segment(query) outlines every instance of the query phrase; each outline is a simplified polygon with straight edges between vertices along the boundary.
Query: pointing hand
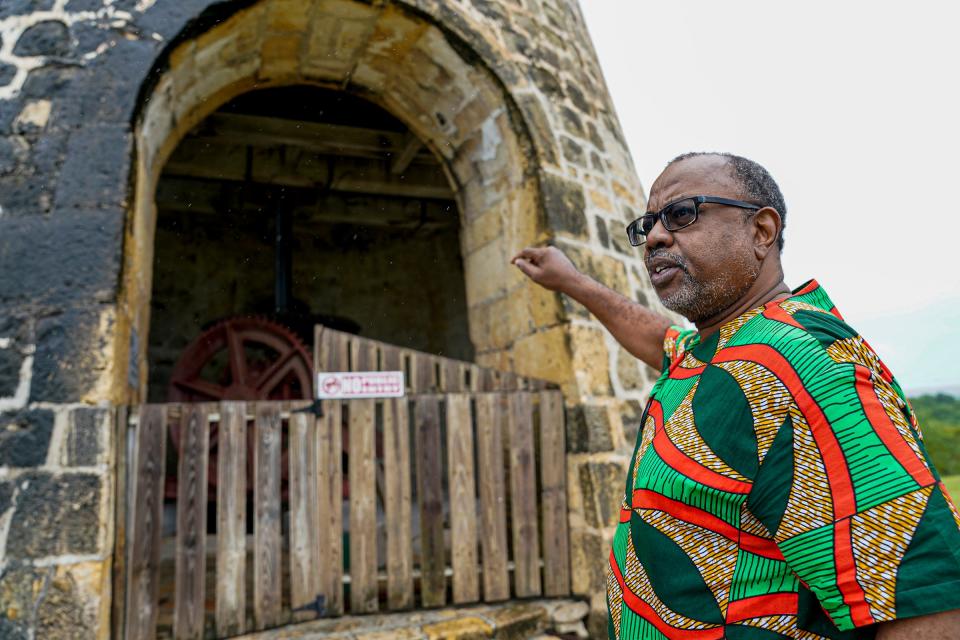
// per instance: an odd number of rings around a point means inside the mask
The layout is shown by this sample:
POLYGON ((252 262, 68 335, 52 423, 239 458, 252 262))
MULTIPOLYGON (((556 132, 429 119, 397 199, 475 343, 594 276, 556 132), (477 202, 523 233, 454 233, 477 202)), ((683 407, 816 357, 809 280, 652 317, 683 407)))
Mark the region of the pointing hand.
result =
POLYGON ((564 292, 582 275, 564 253, 552 246, 540 248, 525 248, 512 258, 511 262, 533 281, 549 290, 564 292))

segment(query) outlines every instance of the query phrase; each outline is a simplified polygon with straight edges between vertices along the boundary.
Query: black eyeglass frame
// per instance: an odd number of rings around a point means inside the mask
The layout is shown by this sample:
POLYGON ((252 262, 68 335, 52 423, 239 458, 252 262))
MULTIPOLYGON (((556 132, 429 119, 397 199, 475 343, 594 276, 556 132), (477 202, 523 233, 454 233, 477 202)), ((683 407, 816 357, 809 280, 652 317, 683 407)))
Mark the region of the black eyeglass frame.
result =
MULTIPOLYGON (((712 203, 759 211, 763 206, 738 200, 715 196, 698 195, 679 198, 669 203, 656 213, 647 213, 631 222, 626 228, 629 242, 633 246, 642 246, 646 241, 646 233, 642 232, 641 222, 654 217, 659 220, 667 231, 674 232, 692 225, 699 219, 699 208, 701 204, 712 203), (694 216, 690 222, 674 228, 668 225, 666 215, 669 209, 678 203, 692 199, 694 203, 694 216)), ((649 227, 652 231, 653 226, 649 227)))

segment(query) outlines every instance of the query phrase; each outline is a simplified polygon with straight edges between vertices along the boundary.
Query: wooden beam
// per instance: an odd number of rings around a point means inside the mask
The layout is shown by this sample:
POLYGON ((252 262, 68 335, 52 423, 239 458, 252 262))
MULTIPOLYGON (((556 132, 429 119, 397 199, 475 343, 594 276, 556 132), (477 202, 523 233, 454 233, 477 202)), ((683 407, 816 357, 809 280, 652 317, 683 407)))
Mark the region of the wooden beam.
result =
POLYGON ((390 170, 393 175, 401 175, 407 169, 419 150, 422 146, 422 142, 414 134, 409 133, 400 151, 394 158, 390 170))
MULTIPOLYGON (((453 200, 421 200, 383 195, 349 194, 294 187, 284 189, 285 200, 292 205, 295 226, 298 230, 337 223, 408 228, 439 228, 459 224, 458 208, 453 200)), ((212 217, 222 220, 230 218, 250 219, 263 216, 272 209, 277 188, 258 184, 244 185, 229 181, 164 176, 159 182, 156 194, 156 204, 159 211, 181 212, 212 217)))
POLYGON ((408 162, 416 158, 418 162, 437 163, 436 157, 427 150, 418 155, 423 146, 417 137, 409 132, 392 131, 243 114, 215 113, 209 117, 192 132, 188 139, 201 141, 205 144, 226 145, 276 146, 285 145, 328 155, 362 157, 376 159, 395 157, 406 150, 412 143, 411 139, 417 141, 408 162))
POLYGON ((257 148, 252 150, 243 145, 209 145, 198 139, 185 139, 174 152, 164 169, 165 175, 212 179, 292 187, 319 188, 333 191, 417 198, 452 199, 453 192, 447 179, 438 166, 411 165, 401 177, 391 173, 389 161, 353 157, 337 157, 323 156, 291 147, 257 148))

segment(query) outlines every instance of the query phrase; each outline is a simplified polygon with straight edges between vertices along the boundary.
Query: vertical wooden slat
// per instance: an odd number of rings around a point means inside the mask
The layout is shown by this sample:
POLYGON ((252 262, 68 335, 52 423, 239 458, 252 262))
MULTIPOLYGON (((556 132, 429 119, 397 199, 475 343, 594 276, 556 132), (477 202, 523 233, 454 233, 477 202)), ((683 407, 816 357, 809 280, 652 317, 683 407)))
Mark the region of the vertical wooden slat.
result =
POLYGON ((499 390, 499 379, 496 371, 485 367, 480 369, 478 391, 487 392, 499 390))
POLYGON ((340 401, 326 401, 323 406, 325 415, 316 423, 319 433, 316 442, 317 477, 318 491, 317 527, 319 586, 319 594, 324 597, 326 613, 330 615, 341 615, 343 611, 343 564, 342 553, 343 535, 342 512, 343 498, 342 475, 342 418, 340 401))
POLYGON ((175 567, 175 585, 174 630, 175 638, 198 639, 203 638, 204 618, 207 492, 207 464, 209 448, 209 430, 206 405, 195 403, 184 405, 180 417, 180 451, 178 469, 177 524, 175 567))
POLYGON ((314 602, 320 590, 317 560, 318 547, 317 514, 318 496, 317 492, 316 435, 315 419, 311 413, 291 413, 288 444, 289 519, 289 548, 291 596, 291 608, 294 612, 294 620, 304 620, 316 617, 316 609, 296 610, 314 602))
POLYGON ((531 394, 527 392, 510 392, 510 410, 508 417, 510 464, 511 505, 515 595, 520 598, 539 595, 541 591, 539 542, 534 449, 531 394))
POLYGON ((471 396, 467 394, 451 394, 446 396, 446 414, 450 512, 452 583, 452 595, 454 604, 476 602, 479 598, 479 588, 477 558, 477 516, 472 419, 470 403, 471 396))
POLYGON ((381 347, 382 359, 382 370, 387 371, 403 371, 401 352, 400 348, 390 345, 384 345, 381 347))
POLYGON ((352 341, 353 357, 352 356, 353 366, 353 371, 372 371, 376 370, 376 344, 372 341, 362 339, 354 337, 352 341))
POLYGON ((281 423, 279 406, 274 403, 257 403, 256 408, 256 445, 254 449, 254 507, 255 511, 254 592, 253 596, 254 624, 258 630, 277 625, 280 621, 281 607, 281 541, 280 496, 281 423))
POLYGON ((144 405, 140 407, 136 436, 135 452, 132 461, 133 473, 133 503, 135 511, 131 526, 127 563, 128 570, 126 602, 125 638, 131 640, 154 639, 156 626, 159 566, 166 436, 166 408, 161 405, 144 405))
POLYGON ((466 365, 470 373, 469 378, 470 380, 469 391, 477 392, 481 390, 482 382, 481 378, 482 376, 482 370, 479 366, 472 364, 466 365))
POLYGON ((347 351, 349 335, 326 328, 318 328, 316 355, 315 359, 318 371, 346 371, 348 362, 347 357, 347 351))
MULTIPOLYGON (((352 400, 349 405, 350 428, 349 435, 350 530, 350 572, 351 614, 375 612, 378 608, 377 595, 376 509, 375 436, 375 400, 352 400)), ((361 347, 360 352, 366 351, 368 347, 361 347)))
POLYGON ((126 541, 130 531, 127 525, 129 498, 129 461, 127 457, 128 407, 123 405, 115 408, 112 413, 113 441, 115 449, 116 469, 116 481, 114 497, 114 506, 115 530, 112 572, 113 585, 112 622, 111 629, 113 637, 123 637, 126 593, 126 541))
POLYGON ((420 383, 421 382, 417 367, 418 353, 408 350, 402 350, 402 358, 407 364, 409 370, 407 378, 407 384, 409 388, 409 393, 414 394, 421 394, 420 383))
POLYGON ((484 393, 476 396, 477 424, 477 456, 480 505, 480 536, 482 544, 483 584, 483 598, 488 602, 508 599, 510 595, 507 559, 507 536, 505 500, 506 488, 504 469, 502 436, 505 396, 491 393, 484 393))
MULTIPOLYGON (((342 558, 342 430, 341 402, 337 401, 324 402, 324 417, 317 419, 315 423, 316 434, 314 458, 316 462, 316 486, 317 506, 315 510, 315 539, 316 582, 317 596, 323 598, 325 615, 341 615, 343 611, 342 558)), ((316 371, 346 371, 346 355, 341 348, 346 344, 337 339, 333 330, 317 325, 315 332, 314 358, 316 371)))
MULTIPOLYGON (((413 605, 411 510, 411 490, 408 407, 406 398, 393 398, 385 401, 383 406, 384 458, 384 468, 386 491, 385 510, 387 543, 386 556, 387 578, 387 605, 390 610, 410 609, 413 605)), ((386 370, 392 370, 385 365, 386 370)))
POLYGON ((221 402, 220 407, 220 421, 218 430, 217 461, 217 539, 215 624, 217 636, 226 637, 245 633, 246 526, 247 423, 245 415, 246 405, 242 402, 221 402))
POLYGON ((457 393, 465 390, 463 380, 462 362, 448 358, 441 359, 442 367, 442 382, 441 389, 448 393, 457 393))
POLYGON ((442 446, 439 417, 439 396, 421 396, 416 399, 415 410, 416 432, 416 473, 421 533, 421 604, 425 607, 443 606, 446 600, 445 577, 445 561, 443 527, 442 460, 442 446))
POLYGON ((411 358, 413 363, 412 370, 412 374, 414 378, 413 393, 432 393, 436 391, 435 374, 435 367, 436 361, 434 357, 429 354, 418 352, 411 352, 411 358))
POLYGON ((570 584, 569 544, 566 490, 566 466, 563 399, 561 393, 556 391, 539 391, 540 409, 540 459, 542 524, 543 528, 544 594, 548 596, 560 596, 569 594, 570 584))

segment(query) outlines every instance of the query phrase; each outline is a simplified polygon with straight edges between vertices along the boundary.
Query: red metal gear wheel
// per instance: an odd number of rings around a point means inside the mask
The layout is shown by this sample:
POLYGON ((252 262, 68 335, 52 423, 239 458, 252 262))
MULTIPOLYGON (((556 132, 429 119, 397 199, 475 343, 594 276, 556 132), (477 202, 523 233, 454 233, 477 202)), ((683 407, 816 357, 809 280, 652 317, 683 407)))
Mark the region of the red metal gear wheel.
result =
POLYGON ((226 400, 290 400, 309 399, 312 394, 312 366, 308 349, 292 331, 280 324, 260 316, 244 316, 225 319, 212 326, 191 342, 181 355, 172 372, 168 392, 168 400, 172 402, 203 402, 226 400))
MULTIPOLYGON (((308 349, 290 329, 262 316, 240 316, 222 320, 202 333, 188 345, 179 358, 173 370, 168 388, 168 401, 173 402, 214 402, 222 400, 304 400, 312 397, 312 367, 308 349)), ((208 467, 208 483, 214 487, 217 482, 216 429, 210 432, 210 461, 208 467)), ((248 433, 248 488, 252 479, 254 435, 252 429, 248 433)), ((179 425, 171 424, 170 435, 176 450, 180 450, 179 425)), ((282 467, 284 494, 286 490, 287 452, 284 448, 282 467)), ((168 497, 176 497, 176 484, 172 482, 165 487, 168 497)))

